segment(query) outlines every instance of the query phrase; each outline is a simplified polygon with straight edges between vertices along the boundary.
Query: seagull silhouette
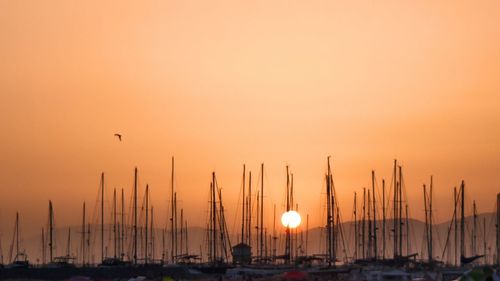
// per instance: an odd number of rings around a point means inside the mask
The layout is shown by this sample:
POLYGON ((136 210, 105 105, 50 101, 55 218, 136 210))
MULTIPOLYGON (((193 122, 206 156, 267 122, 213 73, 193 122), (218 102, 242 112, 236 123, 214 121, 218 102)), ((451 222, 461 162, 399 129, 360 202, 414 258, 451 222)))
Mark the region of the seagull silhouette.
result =
POLYGON ((121 143, 122 139, 122 135, 117 133, 115 133, 114 136, 118 137, 118 138, 121 143))

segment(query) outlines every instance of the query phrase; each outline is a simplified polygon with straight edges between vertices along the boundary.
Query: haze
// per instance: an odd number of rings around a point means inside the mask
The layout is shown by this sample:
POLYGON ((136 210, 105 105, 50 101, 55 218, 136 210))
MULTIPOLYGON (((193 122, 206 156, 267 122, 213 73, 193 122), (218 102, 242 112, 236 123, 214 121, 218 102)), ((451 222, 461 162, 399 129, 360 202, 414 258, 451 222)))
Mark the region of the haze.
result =
POLYGON ((15 212, 20 211, 23 231, 37 231, 46 224, 48 199, 53 201, 58 226, 79 224, 83 200, 92 206, 96 203, 100 172, 106 172, 108 203, 112 188, 124 188, 129 199, 135 165, 139 168, 141 193, 146 183, 150 184, 159 226, 166 222, 171 156, 176 158, 176 189, 190 225, 205 225, 210 177, 214 170, 222 187, 231 230, 240 222, 235 218, 243 163, 258 177, 261 162, 265 163, 266 222, 270 223, 273 203, 281 210, 285 191, 285 166, 290 164, 300 213, 310 215, 311 225, 322 225, 324 178, 327 156, 331 154, 335 182, 345 221, 351 217, 353 193, 371 185, 370 170, 375 169, 379 187, 382 178, 390 181, 393 158, 403 165, 412 217, 423 218, 422 186, 434 174, 437 221, 445 221, 451 216, 452 188, 465 179, 469 206, 476 199, 480 212, 492 212, 495 194, 500 191, 500 1, 138 1, 0 1, 0 195, 1 229, 4 238, 11 235, 15 212), (113 133, 124 134, 120 143, 113 133))

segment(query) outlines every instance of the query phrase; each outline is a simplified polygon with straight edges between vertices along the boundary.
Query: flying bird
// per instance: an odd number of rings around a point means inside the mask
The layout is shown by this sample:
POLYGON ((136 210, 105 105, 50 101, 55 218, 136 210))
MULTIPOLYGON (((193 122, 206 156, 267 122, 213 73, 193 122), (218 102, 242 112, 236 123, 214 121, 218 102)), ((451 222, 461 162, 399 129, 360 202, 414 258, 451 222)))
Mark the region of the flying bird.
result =
POLYGON ((122 139, 122 135, 117 133, 115 133, 114 136, 118 137, 118 138, 121 143, 122 139))

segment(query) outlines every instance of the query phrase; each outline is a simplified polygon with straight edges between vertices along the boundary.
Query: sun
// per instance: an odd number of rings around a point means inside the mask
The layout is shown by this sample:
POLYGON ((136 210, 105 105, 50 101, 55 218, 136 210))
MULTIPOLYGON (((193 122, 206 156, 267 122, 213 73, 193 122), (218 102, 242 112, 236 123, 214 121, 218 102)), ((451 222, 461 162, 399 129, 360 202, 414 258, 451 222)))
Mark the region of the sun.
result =
POLYGON ((295 211, 292 210, 292 211, 285 212, 281 217, 281 222, 283 226, 291 228, 295 228, 299 226, 301 222, 301 218, 299 213, 295 211))

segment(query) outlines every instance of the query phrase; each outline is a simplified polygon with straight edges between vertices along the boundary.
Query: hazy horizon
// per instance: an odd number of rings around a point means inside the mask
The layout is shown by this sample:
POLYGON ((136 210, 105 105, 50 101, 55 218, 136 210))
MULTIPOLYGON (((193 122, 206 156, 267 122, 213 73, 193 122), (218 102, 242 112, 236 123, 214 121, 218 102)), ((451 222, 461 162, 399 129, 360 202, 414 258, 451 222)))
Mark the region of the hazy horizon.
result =
POLYGON ((175 184, 179 203, 190 225, 205 225, 209 184, 214 170, 222 188, 228 224, 232 229, 239 221, 238 206, 243 164, 251 171, 256 184, 261 163, 265 163, 265 224, 271 224, 273 204, 280 215, 283 210, 287 164, 294 175, 295 201, 303 218, 309 213, 311 227, 321 225, 323 218, 326 160, 330 155, 337 194, 344 220, 351 216, 354 192, 361 193, 363 187, 371 188, 371 170, 376 172, 378 195, 383 178, 390 185, 394 158, 402 165, 410 216, 419 219, 424 217, 422 187, 434 178, 435 222, 448 220, 453 210, 453 187, 458 187, 463 179, 466 185, 466 207, 469 214, 475 199, 480 214, 493 211, 500 180, 500 1, 489 0, 477 2, 429 1, 410 2, 389 0, 375 2, 361 1, 189 1, 55 1, 0 1, 0 121, 0 231, 4 244, 10 238, 16 210, 20 212, 24 231, 37 234, 47 221, 48 199, 53 201, 58 225, 68 225, 80 223, 82 202, 94 207, 97 198, 101 171, 106 174, 106 194, 108 203, 113 188, 125 188, 127 205, 131 196, 134 166, 139 168, 139 190, 142 195, 146 184, 150 185, 158 226, 167 222, 170 185, 171 156, 176 160, 175 184), (124 135, 121 142, 114 136, 115 132, 124 135))

